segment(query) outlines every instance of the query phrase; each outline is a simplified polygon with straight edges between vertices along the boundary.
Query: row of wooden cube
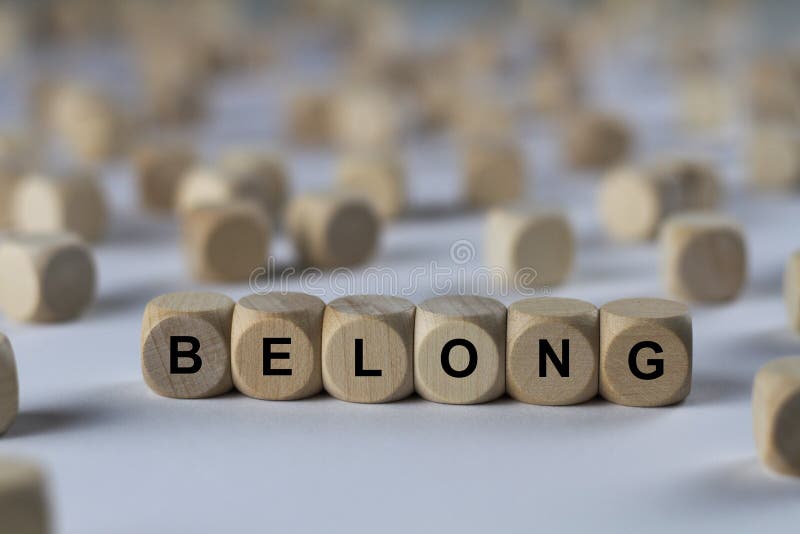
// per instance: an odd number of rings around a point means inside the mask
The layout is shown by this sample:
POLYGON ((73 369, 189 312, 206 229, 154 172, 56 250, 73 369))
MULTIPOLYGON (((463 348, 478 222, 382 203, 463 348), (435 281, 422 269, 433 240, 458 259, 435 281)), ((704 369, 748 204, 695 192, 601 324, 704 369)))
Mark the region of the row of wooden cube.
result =
POLYGON ((584 402, 599 394, 615 403, 634 406, 659 406, 677 403, 689 395, 693 352, 691 320, 686 305, 666 300, 645 298, 614 301, 599 309, 587 302, 563 298, 535 298, 518 301, 508 308, 494 299, 475 296, 446 296, 429 299, 416 306, 403 298, 373 295, 342 297, 326 305, 317 297, 296 293, 274 293, 247 296, 236 303, 222 294, 189 292, 163 295, 149 302, 143 318, 141 354, 144 379, 157 394, 179 398, 211 397, 228 392, 233 386, 251 397, 274 400, 291 400, 312 396, 324 389, 341 400, 374 404, 398 400, 416 392, 426 399, 441 403, 470 404, 490 401, 507 392, 513 398, 532 404, 563 405, 584 402))

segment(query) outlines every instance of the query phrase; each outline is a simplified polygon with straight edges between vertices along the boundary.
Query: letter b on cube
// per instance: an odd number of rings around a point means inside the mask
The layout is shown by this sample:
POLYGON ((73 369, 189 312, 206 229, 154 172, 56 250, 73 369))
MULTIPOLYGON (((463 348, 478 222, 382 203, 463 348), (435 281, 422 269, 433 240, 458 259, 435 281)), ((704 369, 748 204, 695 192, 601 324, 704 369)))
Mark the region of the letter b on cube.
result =
POLYGON ((186 292, 162 295, 150 301, 145 309, 142 331, 142 371, 146 382, 153 391, 162 396, 177 398, 203 398, 224 394, 232 388, 230 349, 231 325, 234 302, 224 295, 214 293, 186 292))

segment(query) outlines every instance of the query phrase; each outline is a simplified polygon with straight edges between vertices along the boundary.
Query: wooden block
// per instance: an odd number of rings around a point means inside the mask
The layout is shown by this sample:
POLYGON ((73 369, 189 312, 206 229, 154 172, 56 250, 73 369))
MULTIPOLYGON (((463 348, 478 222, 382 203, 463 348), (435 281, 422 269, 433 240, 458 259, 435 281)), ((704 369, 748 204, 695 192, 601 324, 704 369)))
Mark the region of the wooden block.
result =
POLYGON ((800 357, 792 356, 773 360, 762 366, 755 377, 753 391, 753 404, 754 434, 759 457, 766 466, 782 474, 800 476, 800 357))
POLYGON ((544 405, 567 405, 580 403, 594 398, 598 391, 599 345, 600 330, 598 309, 590 303, 573 299, 544 297, 527 299, 516 302, 509 307, 508 315, 506 374, 507 391, 511 397, 526 403, 544 405))
POLYGON ((76 156, 82 161, 92 163, 99 163, 118 155, 123 148, 127 135, 125 122, 120 111, 108 96, 92 88, 74 84, 62 84, 56 86, 50 95, 49 112, 49 122, 56 133, 63 138, 76 156))
POLYGON ((0 437, 8 430, 15 420, 18 413, 19 401, 18 379, 14 353, 11 345, 6 335, 0 334, 0 437))
POLYGON ((476 207, 486 207, 506 203, 518 199, 524 194, 526 174, 526 169, 524 155, 520 147, 512 141, 497 137, 491 138, 478 138, 467 143, 464 154, 464 197, 469 204, 476 207))
POLYGON ((334 132, 337 142, 343 148, 357 151, 390 150, 398 144, 402 133, 401 122, 401 113, 397 111, 401 103, 392 98, 388 91, 377 87, 354 87, 341 91, 337 97, 332 116, 334 132))
POLYGON ((787 263, 784 275, 784 298, 790 327, 797 331, 800 331, 800 249, 791 255, 787 263))
POLYGON ((328 91, 314 91, 305 90, 293 92, 288 107, 287 127, 289 132, 289 136, 293 142, 302 145, 322 145, 331 143, 333 136, 333 126, 334 96, 328 91))
POLYGON ((741 228, 734 220, 722 214, 697 212, 674 215, 666 221, 661 231, 662 269, 668 291, 677 297, 691 301, 710 302, 731 300, 740 294, 746 280, 747 268, 746 248, 741 228))
POLYGON ((652 172, 658 176, 665 182, 677 183, 679 202, 679 208, 685 210, 704 210, 718 208, 723 195, 722 184, 717 174, 711 165, 703 161, 684 158, 678 158, 664 161, 653 166, 652 172))
POLYGON ((378 214, 385 219, 392 219, 400 215, 405 210, 407 201, 405 170, 401 161, 396 155, 384 152, 380 153, 371 152, 352 154, 341 161, 338 172, 338 183, 342 187, 361 192, 371 200, 378 214))
POLYGON ((347 191, 337 191, 324 193, 310 193, 294 197, 287 208, 286 225, 297 250, 301 263, 324 268, 355 265, 368 261, 377 249, 381 229, 380 219, 371 202, 360 194, 347 191))
POLYGON ((510 287, 540 287, 562 283, 571 272, 575 250, 573 230, 564 212, 558 209, 536 206, 516 205, 507 207, 493 209, 487 217, 485 238, 486 262, 488 266, 501 268, 506 276, 510 287))
POLYGON ((416 314, 414 338, 414 369, 416 390, 423 398, 436 402, 452 404, 475 404, 494 400, 503 394, 505 389, 506 309, 501 303, 489 298, 474 296, 447 296, 429 299, 418 305, 416 314))
POLYGON ((231 328, 234 306, 234 302, 226 296, 217 293, 198 292, 168 293, 147 303, 143 318, 141 341, 142 370, 145 381, 154 392, 163 396, 177 398, 205 398, 224 394, 232 388, 231 361, 231 328))
POLYGON ((263 207, 265 211, 273 221, 278 221, 281 217, 286 204, 289 189, 288 174, 285 164, 277 155, 251 148, 242 148, 228 151, 222 158, 220 165, 222 175, 231 178, 228 187, 233 197, 255 201, 263 207))
POLYGON ((71 320, 82 314, 94 300, 96 288, 96 269, 91 249, 81 240, 72 234, 54 233, 50 234, 11 234, 0 245, 0 307, 7 316, 19 321, 54 322, 71 320))
POLYGON ((92 175, 82 172, 46 175, 42 174, 32 174, 24 177, 15 189, 12 199, 12 219, 14 229, 25 232, 53 232, 66 231, 76 233, 86 240, 91 242, 100 240, 105 234, 108 226, 107 205, 102 187, 92 175))
POLYGON ((12 223, 11 213, 12 211, 14 192, 22 176, 23 172, 19 161, 11 155, 0 155, 0 229, 8 228, 12 223))
POLYGON ((576 108, 580 104, 583 94, 583 89, 577 75, 569 69, 554 64, 550 64, 536 70, 533 75, 531 86, 532 107, 536 113, 561 114, 576 108))
POLYGON ((247 281, 255 269, 264 265, 268 254, 271 235, 270 221, 260 207, 250 202, 240 201, 221 204, 201 206, 184 212, 181 217, 181 227, 184 245, 193 276, 200 280, 217 281, 247 281))
POLYGON ((633 139, 629 126, 620 118, 609 114, 594 112, 584 112, 576 115, 568 123, 565 137, 564 148, 569 163, 576 168, 589 170, 604 169, 622 162, 628 155, 631 150, 633 139))
POLYGON ((233 382, 238 390, 251 397, 268 400, 293 400, 313 396, 322 391, 321 347, 322 328, 325 305, 322 300, 314 296, 298 293, 275 293, 252 295, 243 298, 237 303, 233 313, 231 354, 233 382))
POLYGON ((48 500, 46 492, 44 475, 38 466, 29 461, 20 459, 8 458, 0 458, 0 532, 11 534, 47 534, 51 532, 48 500))
POLYGON ((134 166, 137 177, 140 202, 145 209, 155 212, 167 212, 174 208, 176 200, 176 194, 179 184, 196 160, 196 155, 190 147, 180 142, 166 142, 162 141, 141 146, 134 154, 134 166))
POLYGON ((800 138, 794 125, 788 126, 774 124, 766 126, 759 126, 753 133, 750 143, 750 171, 749 176, 751 185, 758 189, 767 190, 795 190, 800 188, 800 138))
POLYGON ((705 72, 701 74, 695 73, 685 78, 678 83, 678 96, 681 119, 686 127, 697 130, 707 130, 719 128, 732 119, 735 108, 734 101, 734 95, 726 81, 717 75, 705 72))
POLYGON ((650 407, 670 405, 681 401, 690 393, 692 368, 692 331, 691 320, 687 306, 681 303, 667 300, 650 298, 614 300, 600 308, 600 351, 599 392, 606 399, 615 403, 629 406, 650 407))
POLYGON ((638 169, 630 167, 622 167, 611 171, 603 178, 598 196, 600 216, 606 231, 612 238, 622 241, 632 241, 649 240, 656 236, 661 224, 667 216, 681 209, 683 205, 683 196, 679 182, 674 179, 675 175, 671 174, 653 172, 649 169, 638 169))
POLYGON ((325 311, 322 334, 322 369, 324 386, 327 392, 339 399, 350 402, 367 403, 381 403, 392 402, 407 397, 414 391, 413 348, 415 305, 408 300, 396 297, 373 295, 341 297, 329 303, 325 311))

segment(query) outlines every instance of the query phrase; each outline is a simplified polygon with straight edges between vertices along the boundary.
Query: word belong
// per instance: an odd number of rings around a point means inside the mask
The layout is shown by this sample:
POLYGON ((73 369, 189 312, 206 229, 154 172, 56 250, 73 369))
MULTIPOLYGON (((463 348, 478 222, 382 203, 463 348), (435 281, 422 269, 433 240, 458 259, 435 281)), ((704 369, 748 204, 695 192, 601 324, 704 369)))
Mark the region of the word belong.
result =
POLYGON ((587 401, 599 395, 610 401, 631 406, 664 406, 682 401, 690 392, 692 359, 692 322, 686 305, 668 300, 644 298, 613 301, 599 308, 585 301, 562 298, 529 298, 507 307, 493 299, 476 296, 450 296, 433 298, 416 305, 401 297, 362 295, 339 298, 326 305, 315 296, 297 293, 274 293, 248 296, 236 303, 220 293, 171 293, 153 299, 145 310, 142 333, 142 367, 145 381, 157 394, 178 398, 203 398, 223 394, 234 388, 253 398, 269 400, 294 400, 312 396, 324 390, 340 400, 364 403, 394 402, 416 392, 423 398, 440 403, 469 404, 488 402, 506 393, 517 400, 531 404, 568 405, 587 401))

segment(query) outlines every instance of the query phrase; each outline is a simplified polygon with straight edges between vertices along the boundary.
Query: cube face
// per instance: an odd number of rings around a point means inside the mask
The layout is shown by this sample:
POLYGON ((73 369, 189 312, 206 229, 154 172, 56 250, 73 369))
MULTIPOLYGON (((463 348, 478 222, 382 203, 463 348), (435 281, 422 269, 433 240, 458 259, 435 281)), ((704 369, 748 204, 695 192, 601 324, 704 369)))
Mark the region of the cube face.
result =
POLYGON ((369 403, 392 402, 406 397, 414 391, 413 358, 413 339, 415 306, 407 300, 394 297, 361 296, 338 299, 327 306, 323 323, 322 365, 324 386, 328 392, 339 399, 352 402, 369 403))
POLYGON ((588 303, 571 299, 537 298, 518 302, 509 307, 506 371, 506 388, 511 397, 526 403, 546 405, 566 405, 580 403, 594 398, 598 391, 599 345, 599 316, 597 308, 588 303))
POLYGON ((204 398, 223 394, 232 388, 230 348, 231 344, 231 326, 234 303, 225 296, 212 293, 171 293, 152 300, 146 308, 143 321, 142 340, 142 369, 145 380, 149 387, 159 395, 176 398, 204 398))
POLYGON ((19 534, 47 534, 50 530, 50 522, 44 476, 38 467, 26 461, 14 459, 0 459, 0 532, 19 534))
POLYGON ((497 301, 480 297, 439 297, 424 302, 418 306, 414 336, 414 369, 416 390, 423 398, 436 402, 454 404, 473 404, 487 402, 501 396, 505 389, 506 308, 497 301))
POLYGON ((581 169, 601 169, 615 164, 623 159, 629 151, 632 143, 631 134, 626 124, 617 117, 603 113, 589 112, 575 118, 568 127, 565 142, 566 151, 571 164, 575 167, 581 169))
POLYGON ((170 210, 174 207, 176 194, 180 182, 184 175, 194 163, 195 155, 187 146, 169 145, 162 147, 155 145, 142 147, 137 152, 135 157, 140 203, 147 209, 154 212, 165 212, 170 210))
POLYGON ((614 169, 603 179, 599 194, 599 208, 602 221, 607 232, 615 239, 622 241, 633 241, 648 240, 655 236, 667 209, 664 197, 664 184, 641 170, 629 168, 614 169))
POLYGON ((790 327, 797 331, 800 331, 800 251, 793 254, 788 260, 784 276, 784 299, 790 327))
POLYGON ((662 231, 662 252, 664 256, 664 271, 668 288, 676 296, 689 300, 703 302, 715 302, 733 299, 740 293, 746 280, 747 268, 746 248, 740 227, 726 217, 708 214, 684 214, 674 216, 668 220, 662 231))
POLYGON ((0 334, 0 436, 4 434, 14 422, 18 412, 19 400, 18 379, 14 354, 10 342, 4 335, 0 334))
POLYGON ((691 386, 692 360, 692 341, 691 324, 686 307, 679 303, 658 299, 627 299, 607 304, 601 308, 599 391, 604 398, 612 402, 629 406, 652 407, 678 403, 689 394, 691 386))
POLYGON ((233 380, 237 389, 248 396, 268 400, 293 400, 316 395, 322 388, 321 351, 322 321, 325 305, 320 299, 308 295, 288 293, 280 294, 256 295, 244 298, 237 303, 233 316, 231 353, 233 380))
POLYGON ((759 456, 762 462, 770 468, 781 473, 794 476, 800 476, 800 357, 794 356, 770 361, 760 369, 754 380, 753 401, 754 435, 759 456))

